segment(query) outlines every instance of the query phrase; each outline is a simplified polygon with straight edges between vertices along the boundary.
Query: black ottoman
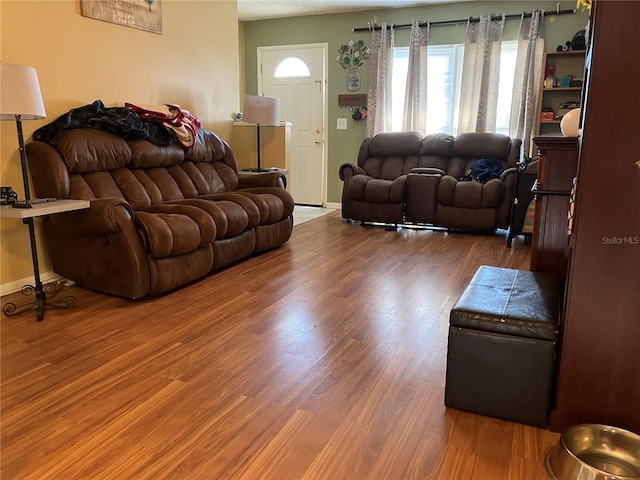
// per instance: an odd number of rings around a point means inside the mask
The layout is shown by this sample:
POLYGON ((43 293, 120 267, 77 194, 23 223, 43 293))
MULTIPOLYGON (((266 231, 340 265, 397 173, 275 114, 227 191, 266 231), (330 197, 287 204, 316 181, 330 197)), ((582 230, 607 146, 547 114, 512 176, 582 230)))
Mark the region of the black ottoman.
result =
POLYGON ((445 406, 525 424, 546 428, 553 395, 556 349, 562 283, 553 275, 487 266, 481 266, 452 309, 450 314, 445 395, 445 406))

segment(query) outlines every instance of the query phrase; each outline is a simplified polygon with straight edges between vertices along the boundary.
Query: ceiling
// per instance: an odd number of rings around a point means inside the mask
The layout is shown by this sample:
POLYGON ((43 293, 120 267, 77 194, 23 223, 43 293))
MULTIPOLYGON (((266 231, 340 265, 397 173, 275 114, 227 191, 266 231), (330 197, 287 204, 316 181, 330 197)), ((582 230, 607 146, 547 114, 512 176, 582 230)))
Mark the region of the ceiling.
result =
POLYGON ((413 6, 431 4, 447 3, 455 0, 340 0, 238 0, 238 18, 242 21, 249 21, 288 17, 369 10, 388 8, 413 6))

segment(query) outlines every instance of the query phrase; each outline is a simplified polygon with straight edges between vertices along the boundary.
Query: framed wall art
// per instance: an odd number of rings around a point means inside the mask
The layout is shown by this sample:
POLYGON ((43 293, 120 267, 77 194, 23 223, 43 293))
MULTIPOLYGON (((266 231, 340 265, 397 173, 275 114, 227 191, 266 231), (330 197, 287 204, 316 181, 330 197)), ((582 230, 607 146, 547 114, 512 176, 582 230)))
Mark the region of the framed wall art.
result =
POLYGON ((162 34, 162 7, 161 0, 80 0, 82 16, 91 18, 115 24, 138 29, 158 34, 162 34))

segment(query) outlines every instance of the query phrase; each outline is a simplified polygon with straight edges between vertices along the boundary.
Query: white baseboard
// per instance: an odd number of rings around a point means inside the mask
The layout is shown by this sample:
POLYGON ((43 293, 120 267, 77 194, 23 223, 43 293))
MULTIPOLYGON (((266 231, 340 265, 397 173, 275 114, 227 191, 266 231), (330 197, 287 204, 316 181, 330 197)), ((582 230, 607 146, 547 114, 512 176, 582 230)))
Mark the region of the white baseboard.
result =
POLYGON ((341 203, 327 203, 325 206, 325 208, 336 209, 341 209, 341 203))
MULTIPOLYGON (((33 276, 28 277, 14 281, 0 284, 0 296, 2 296, 14 293, 21 291, 22 287, 26 285, 34 285, 34 280, 33 276)), ((57 280, 63 277, 52 271, 40 273, 41 281, 42 283, 46 283, 57 280)))

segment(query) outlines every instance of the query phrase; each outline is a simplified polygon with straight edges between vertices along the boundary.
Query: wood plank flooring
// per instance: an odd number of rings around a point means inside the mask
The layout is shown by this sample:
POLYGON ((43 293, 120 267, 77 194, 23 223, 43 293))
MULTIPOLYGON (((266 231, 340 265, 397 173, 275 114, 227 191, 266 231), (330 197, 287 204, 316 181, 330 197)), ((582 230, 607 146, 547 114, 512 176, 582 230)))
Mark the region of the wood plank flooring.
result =
POLYGON ((559 435, 541 429, 449 409, 443 405, 449 311, 480 264, 527 269, 531 250, 516 238, 511 249, 505 248, 505 237, 404 229, 393 231, 343 222, 338 211, 295 227, 290 243, 164 296, 133 302, 73 287, 64 291, 77 295, 78 309, 46 312, 41 324, 30 314, 1 318, 1 479, 285 479, 399 479, 503 479, 524 480, 545 479, 544 456, 559 435))

